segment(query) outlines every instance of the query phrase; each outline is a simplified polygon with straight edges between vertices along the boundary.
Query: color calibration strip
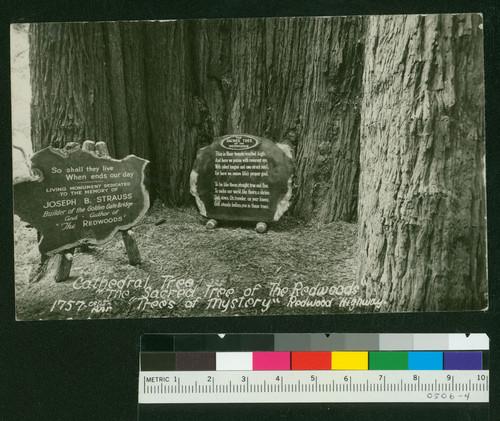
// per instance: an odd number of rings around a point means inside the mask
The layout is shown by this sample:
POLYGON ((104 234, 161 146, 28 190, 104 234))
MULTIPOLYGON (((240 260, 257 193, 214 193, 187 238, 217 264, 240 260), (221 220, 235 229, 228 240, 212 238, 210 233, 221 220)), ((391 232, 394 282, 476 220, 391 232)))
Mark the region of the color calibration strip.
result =
POLYGON ((158 352, 141 354, 141 371, 226 371, 230 370, 247 371, 270 370, 483 370, 483 353, 479 351, 466 352, 462 351, 446 352, 383 352, 375 351, 367 352, 363 351, 313 352, 288 352, 279 351, 275 352, 189 352, 167 353, 158 352))
POLYGON ((469 335, 416 335, 290 334, 264 335, 244 334, 232 335, 146 335, 142 337, 139 388, 139 403, 166 403, 297 402, 488 402, 489 367, 488 362, 489 341, 486 335, 479 334, 469 335), (436 343, 440 344, 441 350, 436 350, 436 343))

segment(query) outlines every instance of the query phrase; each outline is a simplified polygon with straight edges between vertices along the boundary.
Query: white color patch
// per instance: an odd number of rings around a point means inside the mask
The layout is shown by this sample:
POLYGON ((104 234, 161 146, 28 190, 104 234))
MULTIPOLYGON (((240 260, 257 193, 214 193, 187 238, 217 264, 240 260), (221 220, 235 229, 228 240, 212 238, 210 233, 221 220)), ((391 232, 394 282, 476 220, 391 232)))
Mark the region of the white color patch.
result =
POLYGON ((216 371, 250 370, 250 372, 253 368, 253 352, 216 352, 216 371))

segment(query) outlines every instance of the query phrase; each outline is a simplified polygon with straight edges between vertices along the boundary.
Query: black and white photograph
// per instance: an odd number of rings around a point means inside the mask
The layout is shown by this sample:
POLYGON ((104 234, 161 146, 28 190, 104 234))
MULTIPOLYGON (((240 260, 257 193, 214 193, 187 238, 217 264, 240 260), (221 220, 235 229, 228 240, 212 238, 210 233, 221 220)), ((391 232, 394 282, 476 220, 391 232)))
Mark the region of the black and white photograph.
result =
POLYGON ((10 25, 15 278, 16 320, 41 320, 306 315, 487 310, 488 306, 483 21, 480 13, 451 14, 207 19, 140 21, 18 23, 10 25))

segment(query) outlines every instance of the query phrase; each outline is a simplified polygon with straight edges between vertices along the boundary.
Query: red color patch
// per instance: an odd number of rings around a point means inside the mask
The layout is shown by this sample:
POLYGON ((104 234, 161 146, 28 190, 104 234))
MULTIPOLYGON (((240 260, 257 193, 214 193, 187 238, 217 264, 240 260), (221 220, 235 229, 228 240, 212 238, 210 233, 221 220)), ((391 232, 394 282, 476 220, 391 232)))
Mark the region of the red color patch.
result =
POLYGON ((331 352, 291 352, 291 364, 292 370, 331 370, 332 363, 331 360, 331 352))

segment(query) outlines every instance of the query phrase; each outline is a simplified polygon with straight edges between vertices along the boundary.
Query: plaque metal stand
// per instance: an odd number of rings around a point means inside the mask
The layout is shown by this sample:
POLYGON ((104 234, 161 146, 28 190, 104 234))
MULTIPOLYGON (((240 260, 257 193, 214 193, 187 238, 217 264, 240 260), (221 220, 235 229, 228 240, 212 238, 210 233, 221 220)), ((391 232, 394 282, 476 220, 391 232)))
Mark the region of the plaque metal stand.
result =
POLYGON ((256 228, 255 228, 258 233, 265 233, 267 230, 267 224, 263 222, 259 222, 256 224, 256 228))
MULTIPOLYGON (((266 223, 264 222, 258 222, 256 225, 255 230, 259 233, 263 233, 267 232, 268 227, 266 223)), ((206 228, 211 230, 212 229, 216 228, 218 224, 217 220, 213 219, 209 219, 205 226, 206 228)))
POLYGON ((218 223, 215 219, 209 219, 209 220, 206 224, 206 228, 209 229, 213 229, 217 227, 218 223))

